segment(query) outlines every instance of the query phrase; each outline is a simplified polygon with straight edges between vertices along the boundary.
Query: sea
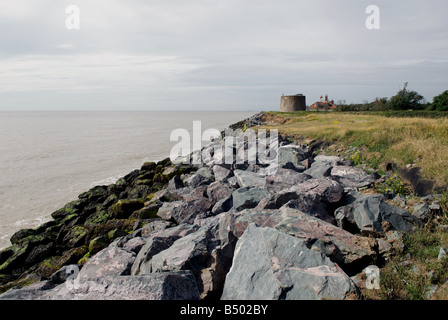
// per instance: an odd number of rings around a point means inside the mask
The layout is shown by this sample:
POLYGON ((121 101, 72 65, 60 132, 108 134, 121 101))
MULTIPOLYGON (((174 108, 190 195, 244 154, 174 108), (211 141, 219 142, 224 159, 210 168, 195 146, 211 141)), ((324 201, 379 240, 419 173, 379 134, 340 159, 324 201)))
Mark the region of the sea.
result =
POLYGON ((178 142, 169 140, 172 130, 180 128, 185 129, 192 134, 194 121, 201 121, 202 132, 207 129, 223 130, 229 125, 254 115, 257 111, 226 112, 212 111, 205 112, 181 111, 116 111, 112 112, 100 111, 42 111, 40 112, 0 112, 0 249, 10 246, 10 237, 20 229, 34 228, 52 219, 50 214, 74 199, 81 193, 97 185, 107 185, 115 183, 119 178, 140 167, 145 161, 158 161, 169 157, 170 151, 178 142))

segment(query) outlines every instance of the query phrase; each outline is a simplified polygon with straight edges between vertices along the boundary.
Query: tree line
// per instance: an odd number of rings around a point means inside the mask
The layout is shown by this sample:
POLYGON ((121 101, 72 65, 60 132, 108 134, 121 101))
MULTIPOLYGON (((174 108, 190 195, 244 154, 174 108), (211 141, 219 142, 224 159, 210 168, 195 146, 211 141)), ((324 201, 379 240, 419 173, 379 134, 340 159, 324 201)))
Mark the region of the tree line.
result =
POLYGON ((348 104, 343 100, 339 100, 336 104, 338 108, 337 111, 388 111, 392 110, 396 111, 409 110, 443 111, 448 111, 448 89, 434 98, 432 103, 426 102, 423 96, 418 93, 407 88, 408 83, 406 82, 403 88, 390 98, 385 97, 381 98, 376 98, 375 101, 371 102, 366 101, 362 103, 354 103, 348 104))

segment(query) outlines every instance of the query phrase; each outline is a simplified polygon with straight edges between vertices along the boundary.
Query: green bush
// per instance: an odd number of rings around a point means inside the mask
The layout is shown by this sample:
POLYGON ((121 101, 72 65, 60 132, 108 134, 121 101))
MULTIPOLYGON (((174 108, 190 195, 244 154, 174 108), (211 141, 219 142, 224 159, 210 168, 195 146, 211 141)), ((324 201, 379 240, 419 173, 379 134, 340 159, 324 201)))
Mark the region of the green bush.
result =
POLYGON ((404 88, 401 90, 394 96, 389 99, 386 105, 387 109, 396 110, 406 110, 410 109, 415 110, 420 110, 424 108, 422 102, 425 98, 419 94, 415 91, 411 91, 407 90, 407 83, 405 83, 404 88))
POLYGON ((435 97, 434 96, 433 102, 431 106, 432 109, 438 111, 448 111, 448 89, 441 94, 435 97))

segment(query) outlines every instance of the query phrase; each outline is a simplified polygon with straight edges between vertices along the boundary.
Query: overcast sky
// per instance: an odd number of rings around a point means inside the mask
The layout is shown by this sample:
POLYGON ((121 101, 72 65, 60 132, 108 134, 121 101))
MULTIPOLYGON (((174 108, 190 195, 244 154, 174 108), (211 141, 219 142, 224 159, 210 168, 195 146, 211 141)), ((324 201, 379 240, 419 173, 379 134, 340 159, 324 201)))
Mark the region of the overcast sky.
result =
POLYGON ((448 88, 448 0, 316 0, 312 1, 296 0, 171 0, 167 1, 133 0, 0 0, 0 110, 277 110, 282 94, 305 93, 308 105, 327 93, 334 101, 360 102, 394 95, 407 81, 409 89, 417 91, 429 101, 448 88), (366 6, 376 4, 380 10, 380 30, 367 30, 365 23, 367 17, 366 6), (80 10, 80 30, 68 30, 66 7, 76 5, 80 10))

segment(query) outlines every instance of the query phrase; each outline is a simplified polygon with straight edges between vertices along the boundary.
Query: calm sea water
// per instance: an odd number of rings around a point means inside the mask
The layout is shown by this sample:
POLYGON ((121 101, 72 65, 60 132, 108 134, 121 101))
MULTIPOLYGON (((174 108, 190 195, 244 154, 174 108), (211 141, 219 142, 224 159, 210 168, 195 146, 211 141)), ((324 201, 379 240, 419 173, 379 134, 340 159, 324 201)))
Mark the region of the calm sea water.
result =
POLYGON ((107 185, 113 183, 122 176, 139 167, 146 161, 156 161, 168 157, 171 149, 177 142, 170 142, 170 132, 177 128, 184 128, 191 132, 194 120, 202 120, 202 130, 210 128, 223 129, 229 125, 250 116, 256 112, 0 112, 0 249, 10 245, 9 237, 17 231, 24 228, 33 228, 51 219, 50 214, 68 202, 76 199, 77 195, 96 185, 107 185))

